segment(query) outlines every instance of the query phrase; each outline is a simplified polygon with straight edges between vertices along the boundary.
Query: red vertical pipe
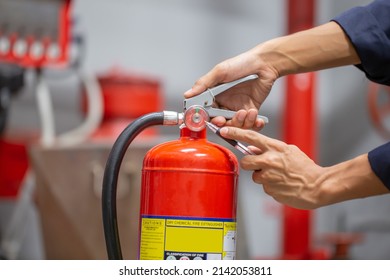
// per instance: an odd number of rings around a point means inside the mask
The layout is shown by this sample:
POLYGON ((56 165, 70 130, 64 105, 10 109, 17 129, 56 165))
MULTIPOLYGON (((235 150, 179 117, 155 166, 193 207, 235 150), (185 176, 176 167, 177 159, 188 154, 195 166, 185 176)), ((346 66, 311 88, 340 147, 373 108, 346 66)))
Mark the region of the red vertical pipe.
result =
MULTIPOLYGON (((315 77, 314 73, 302 73, 304 74, 288 75, 287 81, 284 122, 284 138, 285 142, 296 145, 311 158, 314 158, 315 144, 315 132, 314 95, 315 77)), ((285 206, 283 207, 283 258, 292 259, 306 259, 310 258, 311 228, 311 211, 301 210, 285 206)), ((315 0, 288 0, 288 32, 289 34, 313 27, 314 21, 315 0)))
POLYGON ((68 58, 69 52, 69 50, 67 46, 70 39, 71 15, 70 16, 71 4, 71 0, 65 0, 60 10, 59 25, 59 32, 58 37, 59 35, 58 41, 59 47, 61 51, 61 55, 59 59, 60 61, 58 62, 66 63, 68 58))

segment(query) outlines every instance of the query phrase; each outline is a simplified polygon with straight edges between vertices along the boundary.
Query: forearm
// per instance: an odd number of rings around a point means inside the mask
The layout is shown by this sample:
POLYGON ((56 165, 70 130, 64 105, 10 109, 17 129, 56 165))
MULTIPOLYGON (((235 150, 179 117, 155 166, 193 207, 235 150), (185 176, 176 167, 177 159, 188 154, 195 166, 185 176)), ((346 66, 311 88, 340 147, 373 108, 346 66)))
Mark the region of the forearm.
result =
POLYGON ((359 64, 360 60, 354 48, 346 35, 338 24, 334 22, 330 22, 323 25, 307 30, 271 40, 259 45, 252 50, 259 58, 263 65, 267 65, 272 68, 277 73, 279 77, 289 74, 299 73, 319 70, 346 65, 359 64))
POLYGON ((368 160, 367 154, 364 154, 353 159, 324 169, 325 171, 323 175, 318 180, 317 184, 320 189, 320 193, 318 201, 320 206, 328 205, 343 201, 354 199, 361 198, 389 193, 389 191, 375 174, 372 170, 368 160))

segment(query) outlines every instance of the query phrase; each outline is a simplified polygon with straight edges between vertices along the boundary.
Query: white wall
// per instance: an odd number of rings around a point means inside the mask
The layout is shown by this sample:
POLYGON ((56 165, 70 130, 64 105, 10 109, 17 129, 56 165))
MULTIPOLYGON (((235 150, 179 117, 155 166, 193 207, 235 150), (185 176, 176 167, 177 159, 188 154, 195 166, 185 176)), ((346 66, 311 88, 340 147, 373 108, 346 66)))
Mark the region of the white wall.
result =
POLYGON ((88 71, 103 71, 112 66, 118 66, 128 69, 146 73, 160 77, 164 84, 166 95, 172 107, 176 106, 181 110, 181 94, 192 85, 196 78, 203 74, 218 62, 248 49, 260 42, 279 35, 283 32, 283 1, 273 1, 271 5, 263 1, 246 0, 242 1, 173 0, 163 1, 154 0, 138 1, 117 0, 113 1, 99 1, 84 0, 75 2, 74 10, 87 37, 88 46, 88 52, 85 66, 88 71))

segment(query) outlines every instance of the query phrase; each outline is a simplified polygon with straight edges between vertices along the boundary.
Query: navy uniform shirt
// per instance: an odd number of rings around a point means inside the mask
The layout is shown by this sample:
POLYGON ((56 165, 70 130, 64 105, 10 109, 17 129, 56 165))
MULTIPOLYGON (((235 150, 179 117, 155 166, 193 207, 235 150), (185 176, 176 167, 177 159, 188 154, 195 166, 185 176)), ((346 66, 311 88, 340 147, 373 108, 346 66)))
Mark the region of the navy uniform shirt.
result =
MULTIPOLYGON (((390 85, 390 0, 377 0, 364 7, 355 7, 345 12, 332 20, 337 22, 345 32, 354 46, 362 64, 355 65, 364 72, 368 79, 375 82, 386 85, 390 85)), ((368 157, 371 167, 374 172, 389 190, 390 188, 390 142, 369 152, 368 157)))

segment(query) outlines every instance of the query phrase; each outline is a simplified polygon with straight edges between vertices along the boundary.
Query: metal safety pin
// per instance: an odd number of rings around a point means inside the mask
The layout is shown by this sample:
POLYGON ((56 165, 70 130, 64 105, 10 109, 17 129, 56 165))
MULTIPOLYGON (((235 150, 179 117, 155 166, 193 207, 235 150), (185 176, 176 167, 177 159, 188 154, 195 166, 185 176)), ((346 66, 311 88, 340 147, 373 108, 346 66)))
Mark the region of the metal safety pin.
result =
POLYGON ((235 140, 226 138, 221 135, 220 132, 220 128, 213 124, 209 122, 206 122, 207 127, 213 132, 221 138, 231 145, 236 149, 242 153, 246 155, 256 155, 256 154, 243 144, 235 140))

